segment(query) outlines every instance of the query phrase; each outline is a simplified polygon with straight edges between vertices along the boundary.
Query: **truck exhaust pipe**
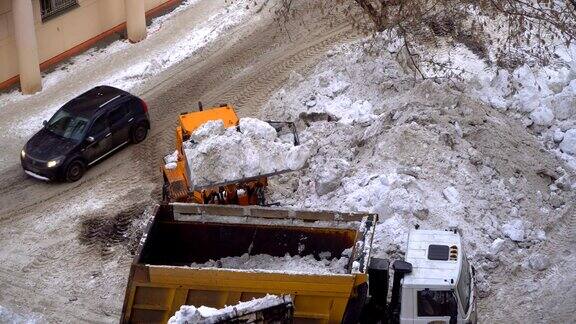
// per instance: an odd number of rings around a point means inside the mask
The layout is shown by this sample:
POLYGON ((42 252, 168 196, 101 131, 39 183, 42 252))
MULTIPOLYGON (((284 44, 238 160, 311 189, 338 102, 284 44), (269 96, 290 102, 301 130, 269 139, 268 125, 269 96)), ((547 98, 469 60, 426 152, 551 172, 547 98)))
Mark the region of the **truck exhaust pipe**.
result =
POLYGON ((392 266, 394 273, 391 300, 388 311, 389 311, 389 317, 392 323, 399 322, 400 308, 400 297, 401 281, 405 275, 412 272, 412 264, 408 262, 400 260, 395 260, 392 266))

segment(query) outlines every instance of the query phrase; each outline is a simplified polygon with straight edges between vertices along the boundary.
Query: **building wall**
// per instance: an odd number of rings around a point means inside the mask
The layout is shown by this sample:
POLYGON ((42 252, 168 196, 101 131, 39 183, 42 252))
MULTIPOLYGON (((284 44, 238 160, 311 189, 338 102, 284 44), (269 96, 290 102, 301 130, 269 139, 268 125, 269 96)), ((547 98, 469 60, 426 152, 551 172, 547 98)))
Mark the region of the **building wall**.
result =
MULTIPOLYGON (((79 7, 68 11, 43 23, 41 19, 39 0, 18 0, 22 1, 32 1, 40 62, 44 62, 43 68, 59 60, 61 55, 98 36, 122 25, 125 21, 124 0, 79 0, 79 7)), ((11 84, 10 79, 17 83, 18 65, 15 41, 13 17, 11 10, 11 0, 0 0, 0 85, 6 86, 11 84)), ((146 10, 149 11, 162 5, 180 2, 173 0, 141 0, 146 2, 146 10)))

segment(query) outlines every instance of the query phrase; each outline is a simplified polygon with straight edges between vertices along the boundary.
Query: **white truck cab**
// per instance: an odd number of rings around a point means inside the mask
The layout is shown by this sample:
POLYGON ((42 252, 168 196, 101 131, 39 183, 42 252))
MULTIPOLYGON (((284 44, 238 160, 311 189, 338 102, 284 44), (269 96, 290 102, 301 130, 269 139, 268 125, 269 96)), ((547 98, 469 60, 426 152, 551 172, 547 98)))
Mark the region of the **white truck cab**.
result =
POLYGON ((400 286, 400 323, 451 323, 476 323, 476 298, 474 282, 474 271, 467 260, 461 245, 461 238, 456 230, 445 231, 435 230, 416 230, 411 231, 409 235, 405 261, 412 265, 411 271, 405 274, 400 286))

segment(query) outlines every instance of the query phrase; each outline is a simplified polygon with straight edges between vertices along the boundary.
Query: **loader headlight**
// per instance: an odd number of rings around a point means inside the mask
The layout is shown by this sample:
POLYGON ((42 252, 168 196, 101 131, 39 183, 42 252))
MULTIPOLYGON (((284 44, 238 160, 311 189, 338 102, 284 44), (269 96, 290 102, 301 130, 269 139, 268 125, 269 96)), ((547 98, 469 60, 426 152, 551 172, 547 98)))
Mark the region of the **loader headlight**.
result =
POLYGON ((26 154, 24 148, 21 152, 21 157, 24 158, 26 157, 26 154))
POLYGON ((52 168, 56 166, 60 163, 62 159, 60 158, 56 159, 55 159, 47 162, 47 166, 48 168, 52 168))

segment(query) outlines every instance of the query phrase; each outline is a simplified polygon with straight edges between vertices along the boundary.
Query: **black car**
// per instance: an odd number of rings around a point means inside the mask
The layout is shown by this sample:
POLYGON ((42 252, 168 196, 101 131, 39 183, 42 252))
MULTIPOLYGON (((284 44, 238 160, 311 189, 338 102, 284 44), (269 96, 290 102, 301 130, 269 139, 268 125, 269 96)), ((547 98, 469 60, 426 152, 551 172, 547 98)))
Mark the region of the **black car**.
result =
POLYGON ((88 91, 70 101, 60 108, 49 121, 44 121, 44 127, 29 140, 21 152, 21 163, 26 173, 31 176, 43 180, 63 180, 72 182, 80 179, 87 168, 107 156, 129 143, 139 143, 146 138, 150 125, 146 104, 143 100, 124 91, 110 86, 99 86, 88 91))

